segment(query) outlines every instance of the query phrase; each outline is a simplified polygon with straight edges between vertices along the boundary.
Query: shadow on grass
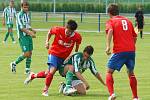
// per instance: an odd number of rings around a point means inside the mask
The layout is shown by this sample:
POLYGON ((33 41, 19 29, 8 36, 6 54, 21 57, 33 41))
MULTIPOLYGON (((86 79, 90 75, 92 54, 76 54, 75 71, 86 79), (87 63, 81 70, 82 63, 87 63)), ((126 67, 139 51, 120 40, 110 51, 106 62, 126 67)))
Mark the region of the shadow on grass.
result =
MULTIPOLYGON (((75 94, 71 96, 66 96, 69 97, 76 97, 74 98, 78 97, 76 98, 81 97, 89 97, 87 98, 92 97, 97 97, 95 98, 100 97, 108 97, 110 95, 106 94, 94 93, 88 93, 85 95, 81 95, 75 94)), ((51 93, 53 94, 49 94, 49 96, 65 96, 63 94, 55 93, 51 93)))

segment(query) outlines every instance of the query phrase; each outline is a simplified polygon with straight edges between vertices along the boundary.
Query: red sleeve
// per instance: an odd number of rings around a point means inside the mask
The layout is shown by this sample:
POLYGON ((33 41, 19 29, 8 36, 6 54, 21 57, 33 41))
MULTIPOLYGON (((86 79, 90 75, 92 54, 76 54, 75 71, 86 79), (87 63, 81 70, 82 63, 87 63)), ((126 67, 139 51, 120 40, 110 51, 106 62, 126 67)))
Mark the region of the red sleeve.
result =
POLYGON ((59 29, 58 27, 53 27, 49 30, 48 34, 54 35, 58 33, 59 29))
POLYGON ((79 45, 81 44, 82 38, 80 34, 78 34, 77 37, 76 44, 79 45))
POLYGON ((113 30, 112 24, 110 20, 106 22, 106 31, 105 29, 106 33, 107 34, 109 30, 113 30))

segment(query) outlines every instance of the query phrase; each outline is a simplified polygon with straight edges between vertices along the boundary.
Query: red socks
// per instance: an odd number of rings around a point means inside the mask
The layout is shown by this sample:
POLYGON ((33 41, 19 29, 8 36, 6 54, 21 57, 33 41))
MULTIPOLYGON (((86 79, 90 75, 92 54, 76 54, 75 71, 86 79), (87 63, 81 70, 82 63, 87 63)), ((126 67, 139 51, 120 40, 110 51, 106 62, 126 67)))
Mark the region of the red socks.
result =
MULTIPOLYGON (((137 93, 137 81, 135 75, 134 74, 129 76, 131 91, 132 89, 133 98, 138 98, 137 93)), ((113 87, 114 83, 114 82, 112 74, 108 73, 107 72, 106 79, 106 83, 108 90, 110 94, 110 97, 113 93, 114 95, 114 85, 113 87)))
POLYGON ((45 84, 47 88, 46 87, 46 91, 49 87, 51 83, 53 78, 53 74, 52 74, 49 72, 46 77, 45 84))
POLYGON ((133 98, 138 98, 137 93, 137 81, 135 75, 134 74, 129 76, 131 91, 132 89, 133 98))
POLYGON ((113 94, 114 94, 114 85, 113 87, 114 82, 112 74, 108 73, 107 72, 106 79, 106 83, 110 96, 113 94))
POLYGON ((37 76, 36 74, 32 74, 31 79, 32 77, 32 81, 34 78, 46 78, 47 74, 45 74, 45 71, 40 71, 42 72, 37 73, 37 76))
POLYGON ((46 78, 47 73, 46 75, 45 71, 42 71, 37 74, 37 78, 46 78))

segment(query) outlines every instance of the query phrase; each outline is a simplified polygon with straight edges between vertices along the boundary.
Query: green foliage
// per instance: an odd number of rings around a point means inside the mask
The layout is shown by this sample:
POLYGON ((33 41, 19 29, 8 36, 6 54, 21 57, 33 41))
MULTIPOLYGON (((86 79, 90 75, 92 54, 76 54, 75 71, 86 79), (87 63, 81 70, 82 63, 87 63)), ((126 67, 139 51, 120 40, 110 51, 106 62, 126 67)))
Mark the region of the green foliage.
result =
MULTIPOLYGON (((65 2, 63 3, 56 3, 56 12, 82 12, 97 13, 105 13, 105 9, 106 7, 105 3, 96 4, 92 3, 87 3, 71 2, 65 2)), ((146 3, 142 5, 138 3, 137 4, 135 3, 121 3, 119 4, 120 8, 120 12, 123 13, 135 13, 136 9, 140 6, 143 6, 144 10, 145 13, 149 13, 150 5, 150 3, 147 3, 146 5, 146 3)), ((54 4, 52 3, 37 3, 33 2, 31 3, 30 4, 30 9, 31 11, 46 12, 52 12, 53 10, 53 8, 54 4)), ((7 4, 2 2, 0 5, 1 5, 0 7, 0 11, 1 9, 2 11, 7 4)), ((20 3, 16 3, 16 9, 19 10, 20 10, 20 3)))

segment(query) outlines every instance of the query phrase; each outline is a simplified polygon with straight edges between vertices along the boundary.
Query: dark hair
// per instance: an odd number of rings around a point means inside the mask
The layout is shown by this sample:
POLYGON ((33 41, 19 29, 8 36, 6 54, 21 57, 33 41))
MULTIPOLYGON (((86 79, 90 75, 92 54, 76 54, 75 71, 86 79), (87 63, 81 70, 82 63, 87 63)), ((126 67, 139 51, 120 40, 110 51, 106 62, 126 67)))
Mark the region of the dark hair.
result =
POLYGON ((76 30, 78 26, 75 20, 69 20, 67 23, 67 28, 69 28, 71 30, 76 30))
POLYGON ((21 7, 25 6, 29 6, 29 3, 27 2, 22 2, 21 5, 21 7))
POLYGON ((90 55, 92 55, 94 51, 94 48, 90 45, 88 46, 86 46, 83 52, 86 52, 90 55))
POLYGON ((117 4, 109 4, 107 11, 109 13, 114 16, 119 15, 119 8, 117 4))

